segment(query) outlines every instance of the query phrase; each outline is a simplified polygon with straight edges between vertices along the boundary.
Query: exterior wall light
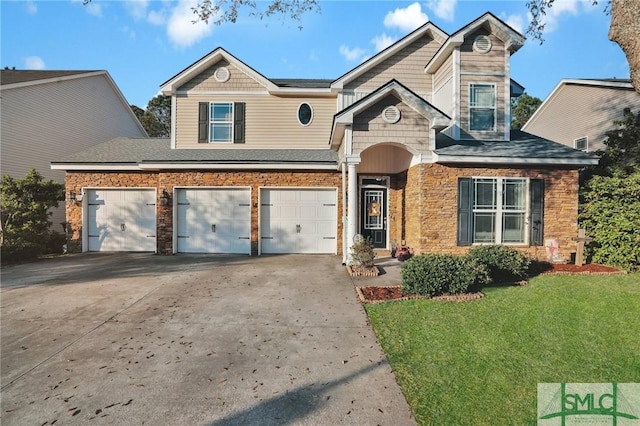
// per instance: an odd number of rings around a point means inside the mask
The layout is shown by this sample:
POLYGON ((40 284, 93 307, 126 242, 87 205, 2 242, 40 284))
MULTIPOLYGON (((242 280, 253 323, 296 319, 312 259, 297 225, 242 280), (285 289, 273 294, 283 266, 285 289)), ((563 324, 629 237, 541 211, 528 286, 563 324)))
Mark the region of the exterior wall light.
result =
POLYGON ((81 193, 79 194, 74 191, 70 191, 69 194, 69 201, 72 203, 81 202, 83 198, 83 194, 81 193))
POLYGON ((168 205, 170 200, 170 196, 168 192, 167 191, 163 189, 162 192, 160 199, 161 203, 162 206, 166 206, 168 205))

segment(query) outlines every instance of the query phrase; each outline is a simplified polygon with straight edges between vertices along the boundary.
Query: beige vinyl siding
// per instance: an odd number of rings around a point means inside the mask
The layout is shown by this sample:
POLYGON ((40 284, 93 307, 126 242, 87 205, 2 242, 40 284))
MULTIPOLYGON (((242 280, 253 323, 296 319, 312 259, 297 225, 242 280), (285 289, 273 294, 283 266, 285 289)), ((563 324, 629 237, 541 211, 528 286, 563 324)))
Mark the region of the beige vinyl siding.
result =
POLYGON ((505 128, 505 109, 509 94, 505 92, 505 82, 506 56, 504 50, 504 43, 494 35, 482 28, 468 36, 460 48, 460 116, 461 138, 472 138, 488 140, 504 140, 505 128), (470 87, 471 83, 484 84, 494 84, 496 88, 496 129, 492 132, 469 131, 469 103, 470 87), (473 50, 473 43, 476 37, 481 34, 486 35, 490 38, 492 45, 490 52, 486 53, 479 53, 473 50))
POLYGON ((429 145, 429 123, 427 119, 405 104, 393 95, 389 95, 361 113, 354 117, 352 144, 353 155, 359 154, 372 145, 383 143, 389 143, 402 144, 411 148, 415 152, 430 156, 429 145), (386 123, 381 116, 383 109, 390 105, 394 105, 401 111, 401 119, 395 124, 386 123))
POLYGON ((503 42, 496 36, 483 29, 480 29, 467 36, 460 48, 460 55, 461 73, 468 72, 482 72, 505 73, 505 47, 503 42), (488 53, 480 53, 473 50, 473 42, 478 35, 487 35, 491 41, 492 47, 488 53))
POLYGON ((504 139, 505 123, 505 92, 504 77, 469 75, 461 75, 461 88, 460 92, 461 102, 461 112, 460 116, 461 134, 461 139, 470 138, 489 140, 500 140, 504 139), (468 131, 469 127, 469 104, 470 84, 494 84, 496 87, 497 98, 496 99, 496 130, 492 132, 484 131, 468 131))
MULTIPOLYGON (((105 75, 97 75, 43 84, 38 84, 2 90, 0 135, 1 153, 1 173, 22 178, 32 166, 46 178, 64 183, 64 171, 51 170, 50 162, 65 160, 69 155, 120 136, 139 137, 146 136, 138 126, 128 107, 122 103, 120 98, 105 75)), ((63 202, 55 211, 52 220, 54 230, 61 232, 62 228, 59 223, 65 221, 63 202)))
POLYGON ((629 106, 636 114, 640 109, 640 95, 631 88, 620 88, 574 84, 563 84, 553 96, 545 102, 544 108, 537 113, 533 120, 523 127, 524 131, 564 144, 573 148, 575 139, 588 136, 588 151, 592 152, 604 148, 605 132, 617 128, 612 121, 622 119, 624 108, 629 106))
POLYGON ((433 100, 432 104, 451 117, 453 116, 453 60, 451 55, 436 72, 433 76, 434 86, 433 100))
POLYGON ((379 65, 364 73, 345 85, 345 89, 349 90, 366 91, 372 91, 383 85, 393 79, 395 79, 412 90, 417 93, 431 93, 431 79, 424 72, 424 68, 439 48, 440 44, 427 35, 425 35, 414 42, 401 51, 384 61, 379 65))
POLYGON ((232 65, 226 60, 222 59, 177 89, 179 92, 186 91, 261 91, 267 90, 264 86, 243 72, 232 65), (221 67, 225 67, 229 72, 229 79, 225 82, 218 82, 214 76, 215 71, 221 67))
POLYGON ((176 141, 176 148, 200 148, 205 149, 228 148, 328 148, 329 138, 337 101, 334 97, 325 98, 281 97, 264 94, 231 94, 227 96, 223 94, 210 95, 202 94, 192 94, 188 96, 182 95, 177 96, 176 141), (245 144, 215 143, 198 143, 198 102, 245 102, 245 144), (298 106, 304 102, 309 103, 313 110, 313 119, 310 125, 304 127, 297 121, 298 106))

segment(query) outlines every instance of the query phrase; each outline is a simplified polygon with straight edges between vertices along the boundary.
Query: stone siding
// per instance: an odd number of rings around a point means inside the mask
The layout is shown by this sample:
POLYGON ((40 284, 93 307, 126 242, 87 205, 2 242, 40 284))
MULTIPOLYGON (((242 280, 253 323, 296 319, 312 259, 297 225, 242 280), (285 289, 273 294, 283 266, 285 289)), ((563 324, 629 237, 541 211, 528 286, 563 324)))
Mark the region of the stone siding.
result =
MULTIPOLYGON (((512 168, 454 167, 437 164, 421 164, 410 168, 407 173, 405 196, 405 215, 404 225, 407 243, 417 254, 431 252, 465 254, 470 247, 466 246, 457 246, 457 186, 459 177, 521 177, 544 180, 545 193, 544 198, 544 240, 554 238, 559 239, 560 255, 568 260, 571 253, 575 251, 575 243, 571 239, 577 235, 578 193, 578 171, 572 169, 550 168, 512 168)), ((534 258, 545 258, 545 247, 513 245, 534 258)))
MULTIPOLYGON (((163 172, 66 172, 66 194, 70 191, 81 193, 83 188, 157 188, 156 208, 157 220, 157 252, 161 254, 173 254, 173 210, 172 203, 166 206, 162 206, 159 198, 164 190, 173 195, 174 187, 251 187, 251 255, 257 255, 259 236, 258 196, 261 187, 313 187, 338 188, 337 201, 337 248, 338 254, 342 254, 342 209, 341 176, 339 172, 327 171, 302 171, 298 172, 284 171, 271 171, 267 172, 253 171, 187 171, 163 172)), ((82 248, 82 204, 75 203, 66 205, 70 241, 69 248, 70 252, 80 252, 82 248)))

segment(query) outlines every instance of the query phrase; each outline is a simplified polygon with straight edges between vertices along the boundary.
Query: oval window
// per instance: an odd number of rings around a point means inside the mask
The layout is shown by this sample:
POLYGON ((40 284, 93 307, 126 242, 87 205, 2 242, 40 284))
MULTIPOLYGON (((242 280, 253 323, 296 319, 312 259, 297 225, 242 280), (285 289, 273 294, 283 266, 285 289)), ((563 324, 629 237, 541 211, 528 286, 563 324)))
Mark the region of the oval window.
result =
POLYGON ((302 103, 298 109, 298 120, 300 124, 304 126, 308 126, 311 122, 313 118, 313 110, 310 104, 306 103, 302 103))

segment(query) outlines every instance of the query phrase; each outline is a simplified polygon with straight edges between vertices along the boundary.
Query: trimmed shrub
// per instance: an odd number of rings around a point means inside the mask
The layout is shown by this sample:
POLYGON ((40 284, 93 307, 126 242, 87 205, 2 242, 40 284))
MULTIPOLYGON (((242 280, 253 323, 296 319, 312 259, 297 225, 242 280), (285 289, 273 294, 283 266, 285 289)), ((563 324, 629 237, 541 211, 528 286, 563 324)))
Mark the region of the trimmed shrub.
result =
POLYGON ((525 277, 531 263, 530 259, 516 249, 502 245, 483 245, 474 247, 468 252, 468 257, 483 265, 489 273, 490 282, 501 282, 517 280, 521 279, 525 277))
POLYGON ((447 254, 425 254, 408 259, 402 266, 401 271, 403 291, 428 296, 436 296, 446 294, 455 294, 467 292, 471 287, 486 284, 488 276, 484 267, 475 261, 466 257, 447 254))
POLYGON ((374 266, 374 262, 375 256, 373 240, 369 237, 363 238, 351 246, 351 256, 354 264, 361 265, 366 267, 370 267, 374 266))

